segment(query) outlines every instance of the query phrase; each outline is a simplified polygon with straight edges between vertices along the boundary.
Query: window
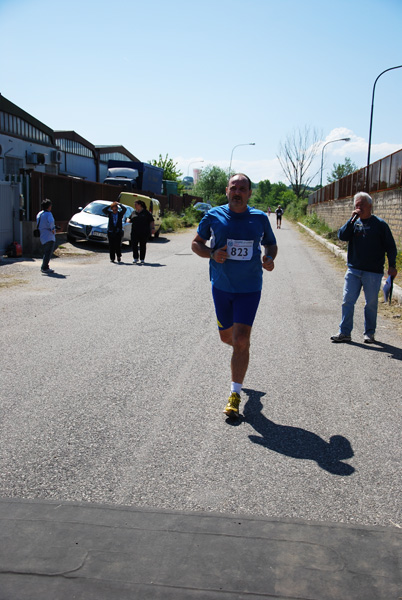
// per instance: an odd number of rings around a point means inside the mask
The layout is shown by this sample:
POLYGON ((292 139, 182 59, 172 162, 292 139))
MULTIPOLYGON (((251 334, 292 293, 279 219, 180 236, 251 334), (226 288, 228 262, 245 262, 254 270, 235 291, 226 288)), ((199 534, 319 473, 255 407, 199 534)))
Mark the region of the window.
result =
POLYGON ((131 159, 127 157, 127 156, 121 153, 117 152, 114 152, 110 153, 100 154, 100 159, 102 162, 106 162, 109 160, 118 160, 131 161, 131 159))
POLYGON ((14 157, 6 156, 4 158, 4 167, 5 175, 19 175, 21 171, 19 170, 23 168, 23 159, 18 158, 14 157))

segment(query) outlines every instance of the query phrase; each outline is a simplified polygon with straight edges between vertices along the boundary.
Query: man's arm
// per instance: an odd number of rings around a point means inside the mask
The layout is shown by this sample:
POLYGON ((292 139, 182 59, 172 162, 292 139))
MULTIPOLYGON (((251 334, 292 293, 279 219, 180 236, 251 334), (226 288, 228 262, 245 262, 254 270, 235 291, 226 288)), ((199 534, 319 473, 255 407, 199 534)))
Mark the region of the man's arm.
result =
POLYGON ((386 252, 388 260, 389 269, 388 270, 388 275, 391 275, 393 278, 397 276, 396 262, 397 252, 397 248, 390 228, 388 224, 384 223, 385 227, 384 226, 385 232, 385 242, 386 252))
POLYGON ((197 233, 194 239, 193 239, 191 248, 194 253, 203 258, 211 258, 211 253, 212 251, 210 247, 206 245, 206 240, 205 240, 198 234, 197 233))
POLYGON ((264 248, 264 254, 262 259, 263 267, 265 270, 272 271, 274 268, 274 261, 277 255, 278 249, 277 245, 276 244, 274 245, 265 245, 264 248))
POLYGON ((206 245, 206 241, 197 233, 192 243, 192 251, 201 257, 206 258, 212 259, 219 263, 223 263, 227 260, 228 256, 227 251, 227 245, 221 248, 216 248, 212 249, 206 245))
POLYGON ((338 239, 349 242, 353 236, 354 230, 354 224, 359 216, 359 211, 354 209, 350 218, 338 231, 337 234, 338 239))

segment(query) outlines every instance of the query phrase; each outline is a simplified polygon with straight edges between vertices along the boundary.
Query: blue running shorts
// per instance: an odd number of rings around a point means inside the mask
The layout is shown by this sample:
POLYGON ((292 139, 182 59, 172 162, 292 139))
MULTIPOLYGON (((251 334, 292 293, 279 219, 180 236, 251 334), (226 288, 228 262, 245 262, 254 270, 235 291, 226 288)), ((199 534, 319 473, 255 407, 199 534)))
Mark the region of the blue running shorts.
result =
POLYGON ((218 326, 221 331, 229 328, 235 323, 246 324, 252 327, 261 297, 261 291, 246 293, 233 293, 220 290, 212 286, 212 292, 217 320, 218 326))

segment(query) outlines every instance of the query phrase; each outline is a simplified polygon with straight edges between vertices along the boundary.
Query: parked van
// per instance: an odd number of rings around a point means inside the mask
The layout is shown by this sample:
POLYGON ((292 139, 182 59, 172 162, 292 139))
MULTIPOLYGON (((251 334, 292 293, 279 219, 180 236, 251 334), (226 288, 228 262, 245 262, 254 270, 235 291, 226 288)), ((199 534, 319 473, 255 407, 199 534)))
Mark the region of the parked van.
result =
POLYGON ((145 203, 147 209, 152 215, 154 219, 155 227, 155 232, 154 237, 157 238, 159 237, 162 220, 160 208, 160 204, 158 200, 144 195, 128 192, 121 192, 117 200, 121 203, 135 208, 135 204, 139 199, 145 203))

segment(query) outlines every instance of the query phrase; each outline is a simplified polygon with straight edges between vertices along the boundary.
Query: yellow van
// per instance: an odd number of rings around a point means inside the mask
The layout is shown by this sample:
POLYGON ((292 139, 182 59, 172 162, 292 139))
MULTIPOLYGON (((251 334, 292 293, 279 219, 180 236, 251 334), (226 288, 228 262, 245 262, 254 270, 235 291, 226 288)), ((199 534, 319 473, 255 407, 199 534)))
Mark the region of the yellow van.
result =
POLYGON ((154 237, 158 239, 162 222, 160 207, 160 204, 158 200, 144 195, 128 192, 121 192, 118 198, 118 201, 123 204, 127 205, 135 209, 135 202, 140 200, 144 202, 148 211, 151 212, 154 219, 155 227, 155 232, 154 237))

